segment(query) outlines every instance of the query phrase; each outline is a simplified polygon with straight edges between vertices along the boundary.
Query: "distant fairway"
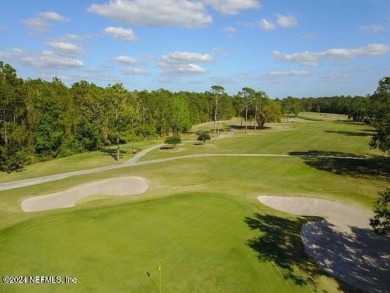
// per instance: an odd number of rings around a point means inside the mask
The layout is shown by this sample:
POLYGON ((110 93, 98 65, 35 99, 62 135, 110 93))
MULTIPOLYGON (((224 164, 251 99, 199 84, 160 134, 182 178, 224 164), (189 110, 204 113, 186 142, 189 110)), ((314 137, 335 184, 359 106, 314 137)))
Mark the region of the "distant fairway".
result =
MULTIPOLYGON (((152 280, 159 286, 158 264, 162 261, 162 292, 315 292, 335 292, 349 288, 324 272, 305 254, 299 236, 300 225, 309 220, 279 212, 263 205, 256 199, 259 194, 305 196, 337 200, 360 207, 370 208, 378 192, 387 184, 386 179, 390 173, 386 158, 359 160, 311 157, 310 155, 369 156, 381 155, 368 149, 371 127, 338 121, 341 117, 310 114, 284 128, 282 124, 273 124, 271 128, 255 132, 251 128, 246 136, 240 128, 231 138, 209 141, 204 145, 184 144, 176 151, 158 149, 145 156, 142 161, 195 154, 293 154, 297 157, 202 157, 142 165, 73 177, 49 183, 0 192, 0 275, 68 276, 78 278, 79 284, 28 284, 20 285, 0 283, 0 292, 156 292, 152 280), (19 207, 22 200, 31 196, 58 192, 89 181, 123 176, 139 176, 147 179, 151 187, 145 194, 132 197, 105 197, 101 195, 85 199, 74 208, 34 213, 23 213, 19 207), (145 273, 151 273, 152 281, 145 273)), ((61 160, 38 165, 45 175, 61 170, 61 160), (44 168, 44 164, 50 164, 50 169, 44 168)), ((34 164, 26 172, 17 174, 18 180, 34 176, 34 164)), ((1 174, 1 182, 9 181, 17 175, 1 174)), ((90 155, 82 153, 74 163, 78 167, 76 161, 90 155)), ((195 140, 195 134, 190 134, 184 139, 195 140)), ((240 120, 225 122, 226 127, 240 120)), ((202 125, 206 130, 210 125, 202 125)))

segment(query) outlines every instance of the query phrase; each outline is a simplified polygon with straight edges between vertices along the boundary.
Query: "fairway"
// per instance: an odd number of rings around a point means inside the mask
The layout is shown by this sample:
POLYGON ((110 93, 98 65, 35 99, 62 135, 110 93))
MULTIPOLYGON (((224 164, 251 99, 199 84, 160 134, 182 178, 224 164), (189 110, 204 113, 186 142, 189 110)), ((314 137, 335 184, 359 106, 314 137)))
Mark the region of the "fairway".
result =
POLYGON ((263 287, 266 292, 278 292, 282 289, 288 292, 288 288, 283 279, 270 264, 264 266, 259 264, 253 251, 244 242, 254 236, 246 227, 243 217, 251 215, 248 207, 221 196, 203 193, 197 194, 178 195, 172 198, 96 211, 93 210, 34 220, 3 232, 13 234, 12 241, 1 241, 2 250, 0 254, 3 266, 9 268, 16 263, 24 263, 27 258, 30 265, 9 270, 10 275, 54 275, 75 277, 79 280, 79 284, 59 285, 24 285, 8 286, 9 292, 40 292, 54 289, 64 293, 70 290, 77 290, 99 292, 144 292, 153 291, 152 283, 147 277, 146 272, 150 272, 156 283, 158 279, 157 268, 161 260, 163 267, 165 292, 223 292, 233 287, 241 288, 248 292, 255 292, 256 288, 263 287))
MULTIPOLYGON (((188 134, 185 142, 176 150, 156 149, 148 153, 133 165, 0 192, 0 272, 2 276, 47 276, 77 278, 77 283, 61 284, 0 284, 0 292, 157 292, 161 283, 163 292, 340 292, 352 288, 324 271, 305 252, 300 236, 300 229, 303 224, 320 218, 298 216, 275 210, 257 201, 259 195, 297 196, 333 200, 364 209, 371 209, 378 192, 386 185, 389 174, 388 161, 379 152, 370 150, 368 144, 372 131, 370 127, 345 121, 345 116, 306 114, 288 124, 271 124, 267 129, 255 131, 251 128, 246 136, 241 128, 223 139, 207 141, 205 145, 194 144, 195 134, 188 134), (21 202, 29 197, 60 192, 93 181, 129 176, 143 177, 150 186, 143 194, 127 197, 96 194, 77 202, 74 208, 25 213, 21 209, 21 202), (265 155, 261 156, 228 156, 241 154, 265 155)), ((37 168, 45 175, 55 174, 56 165, 62 162, 50 161, 51 173, 40 163, 37 168)), ((35 177, 33 164, 26 173, 18 173, 17 180, 35 177)), ((14 175, 1 174, 1 182, 14 181, 14 175)), ((105 158, 99 157, 99 162, 90 166, 109 165, 105 158)), ((227 129, 239 120, 223 122, 223 127, 227 129)), ((209 129, 211 125, 204 124, 196 127, 209 129)), ((80 154, 77 160, 85 161, 80 154)))

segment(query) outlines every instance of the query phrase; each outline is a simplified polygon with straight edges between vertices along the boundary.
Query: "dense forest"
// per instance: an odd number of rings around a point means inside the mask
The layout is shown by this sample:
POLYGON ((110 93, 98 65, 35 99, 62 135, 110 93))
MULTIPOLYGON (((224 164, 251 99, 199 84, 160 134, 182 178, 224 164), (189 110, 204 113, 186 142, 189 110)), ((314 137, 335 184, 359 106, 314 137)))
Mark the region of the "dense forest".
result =
MULTIPOLYGON (((210 121, 226 120, 238 115, 249 120, 255 120, 261 129, 265 123, 279 121, 285 115, 297 115, 302 111, 311 111, 346 114, 356 121, 369 123, 374 116, 372 108, 374 95, 362 97, 339 96, 335 97, 270 99, 265 92, 245 87, 235 95, 228 95, 222 86, 214 85, 207 91, 202 93, 190 92, 173 92, 163 89, 151 91, 129 91, 120 84, 108 85, 106 89, 85 81, 77 82, 68 87, 59 79, 55 78, 50 82, 39 79, 24 80, 18 77, 15 68, 0 61, 0 171, 13 171, 33 162, 67 156, 86 151, 97 150, 110 145, 160 137, 187 131, 195 124, 210 121)), ((376 101, 383 109, 387 107, 388 93, 383 101, 376 101)), ((385 78, 381 82, 389 88, 390 78, 385 78)), ((381 147, 380 140, 373 140, 373 146, 381 147)), ((384 113, 388 113, 388 109, 384 113)))

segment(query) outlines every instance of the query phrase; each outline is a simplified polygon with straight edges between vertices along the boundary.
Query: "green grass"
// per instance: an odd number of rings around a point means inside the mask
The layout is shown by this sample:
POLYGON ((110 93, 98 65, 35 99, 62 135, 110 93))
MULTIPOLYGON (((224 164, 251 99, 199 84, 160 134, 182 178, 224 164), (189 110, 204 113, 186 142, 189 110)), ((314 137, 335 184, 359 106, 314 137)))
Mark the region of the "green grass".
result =
MULTIPOLYGON (((285 268, 276 268, 274 263, 280 261, 280 257, 270 252, 263 254, 254 246, 261 238, 256 228, 250 229, 249 225, 253 225, 253 211, 249 205, 219 194, 209 193, 178 195, 174 197, 98 210, 92 209, 39 218, 7 229, 2 232, 0 258, 2 262, 1 274, 18 275, 47 275, 77 277, 79 284, 21 285, 0 285, 9 292, 153 292, 154 287, 146 272, 150 272, 154 282, 159 283, 158 266, 161 260, 163 267, 163 292, 290 292, 290 286, 294 291, 313 292, 315 284, 299 272, 299 266, 314 266, 303 253, 302 248, 292 243, 301 257, 293 270, 294 278, 288 277, 289 270, 285 268), (273 261, 258 261, 260 256, 273 261)), ((299 219, 289 219, 291 232, 298 238, 299 219)), ((324 275, 319 272, 315 277, 324 275)), ((330 284, 334 284, 330 278, 330 284)))
POLYGON ((95 168, 123 163, 134 156, 131 152, 132 147, 140 148, 142 150, 158 143, 158 141, 146 141, 142 142, 132 143, 125 145, 121 145, 120 149, 122 153, 120 161, 118 163, 110 153, 113 150, 117 151, 115 147, 108 148, 103 151, 96 151, 84 153, 68 157, 42 162, 36 163, 32 165, 26 166, 24 170, 20 172, 8 173, 0 172, 0 183, 13 181, 49 175, 69 172, 95 168))
MULTIPOLYGON (((158 266, 161 259, 163 266, 163 292, 336 292, 350 289, 325 273, 306 256, 299 238, 300 225, 307 219, 292 216, 267 208, 255 199, 260 194, 309 196, 335 200, 370 209, 378 191, 385 187, 390 174, 388 159, 374 157, 380 153, 369 150, 367 145, 372 128, 339 120, 340 116, 327 116, 307 113, 303 119, 297 119, 287 128, 275 123, 272 128, 255 132, 251 129, 246 136, 239 129, 233 137, 209 142, 204 145, 183 144, 176 152, 165 150, 155 150, 142 160, 146 160, 201 153, 250 153, 305 154, 310 153, 358 156, 375 156, 369 160, 332 159, 289 157, 202 157, 135 166, 68 178, 44 184, 0 192, 0 275, 58 275, 78 278, 79 284, 49 285, 0 285, 1 292, 155 292, 152 282, 146 275, 147 270, 159 286, 158 266), (84 200, 76 208, 34 213, 21 213, 20 203, 25 197, 62 190, 92 180, 131 175, 146 177, 151 187, 144 195, 129 197, 94 197, 84 200)), ((30 166, 30 171, 23 173, 24 178, 35 177, 42 172, 46 175, 71 167, 58 160, 30 166)), ((66 159, 82 168, 91 161, 86 153, 66 159)), ((241 121, 226 122, 224 126, 241 121)), ((204 129, 211 125, 197 126, 204 129)))
MULTIPOLYGON (((238 130, 233 137, 226 139, 208 141, 203 145, 189 142, 179 146, 177 150, 171 150, 163 149, 150 153, 141 159, 145 161, 165 157, 181 156, 202 153, 242 153, 287 154, 297 152, 319 151, 324 152, 330 151, 342 154, 354 154, 370 156, 382 154, 376 150, 370 150, 368 146, 373 130, 370 126, 356 124, 338 120, 323 120, 315 122, 299 119, 300 122, 296 122, 285 124, 270 124, 271 127, 260 130, 249 129, 247 134, 245 135, 242 129, 238 130)), ((196 135, 187 137, 188 140, 196 140, 196 135)), ((304 117, 317 117, 312 114, 303 116, 304 117)), ((323 117, 330 119, 327 115, 323 117)))

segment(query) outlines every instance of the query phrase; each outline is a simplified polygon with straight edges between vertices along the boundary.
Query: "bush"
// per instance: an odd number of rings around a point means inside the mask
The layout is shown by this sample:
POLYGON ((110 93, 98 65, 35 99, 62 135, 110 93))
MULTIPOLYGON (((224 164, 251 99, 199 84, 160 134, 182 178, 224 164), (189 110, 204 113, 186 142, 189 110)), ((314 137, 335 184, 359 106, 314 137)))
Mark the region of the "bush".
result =
POLYGON ((172 146, 172 147, 176 149, 176 145, 181 143, 181 138, 179 134, 174 134, 171 136, 166 138, 165 143, 166 144, 171 144, 172 146))
POLYGON ((204 144, 207 141, 205 140, 210 140, 211 138, 209 134, 209 132, 205 131, 201 133, 200 133, 197 139, 199 141, 203 141, 204 144))
POLYGON ((30 164, 31 162, 31 156, 27 149, 27 151, 17 150, 13 151, 8 149, 8 148, 1 146, 0 147, 0 171, 9 172, 22 170, 24 166, 30 164))

